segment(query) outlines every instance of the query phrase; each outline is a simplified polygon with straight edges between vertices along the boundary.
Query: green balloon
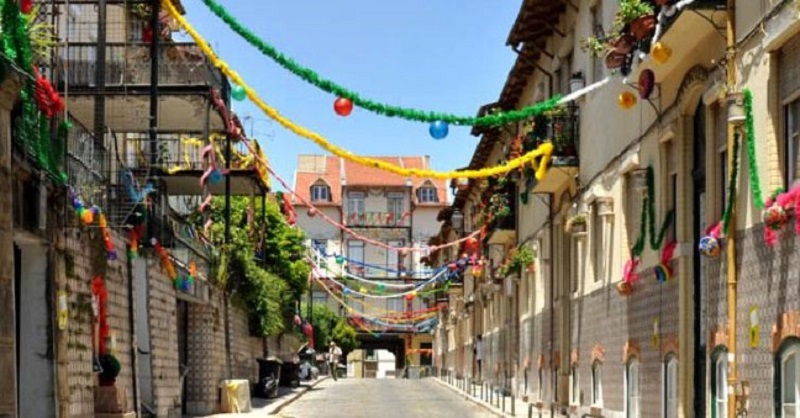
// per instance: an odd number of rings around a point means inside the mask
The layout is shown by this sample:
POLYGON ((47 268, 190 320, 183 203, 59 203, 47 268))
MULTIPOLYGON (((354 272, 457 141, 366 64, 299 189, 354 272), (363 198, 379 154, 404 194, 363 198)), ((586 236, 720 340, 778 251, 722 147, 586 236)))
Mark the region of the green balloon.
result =
POLYGON ((340 265, 344 263, 344 258, 341 256, 336 256, 335 259, 336 263, 340 265))
POLYGON ((246 91, 243 86, 238 85, 234 85, 232 88, 231 93, 232 98, 237 101, 244 101, 247 95, 246 91))

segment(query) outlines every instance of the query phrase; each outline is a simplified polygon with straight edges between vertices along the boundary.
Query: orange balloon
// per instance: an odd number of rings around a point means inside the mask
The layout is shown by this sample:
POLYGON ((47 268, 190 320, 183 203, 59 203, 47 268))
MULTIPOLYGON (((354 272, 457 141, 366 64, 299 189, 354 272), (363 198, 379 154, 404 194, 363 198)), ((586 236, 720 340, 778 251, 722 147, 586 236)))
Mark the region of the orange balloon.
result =
POLYGON ((93 223, 94 219, 94 216, 91 210, 86 209, 81 216, 83 222, 88 225, 93 223))
POLYGON ((651 54, 655 62, 659 64, 663 64, 667 62, 671 57, 673 52, 671 47, 660 42, 655 43, 651 50, 651 54))

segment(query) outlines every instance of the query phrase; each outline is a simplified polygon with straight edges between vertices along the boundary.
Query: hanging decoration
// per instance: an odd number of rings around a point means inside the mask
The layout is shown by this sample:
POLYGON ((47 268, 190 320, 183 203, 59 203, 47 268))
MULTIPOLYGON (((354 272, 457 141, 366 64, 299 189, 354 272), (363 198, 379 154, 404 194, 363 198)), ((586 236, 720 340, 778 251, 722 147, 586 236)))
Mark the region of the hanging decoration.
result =
POLYGON ((648 100, 651 96, 654 90, 655 86, 655 73, 649 69, 645 69, 641 71, 637 85, 640 99, 648 100))
POLYGON ((618 104, 622 109, 627 110, 631 109, 635 106, 637 102, 637 98, 632 92, 628 91, 623 91, 618 97, 618 104))
POLYGON ((335 100, 334 105, 334 109, 337 115, 345 117, 350 115, 353 109, 353 104, 351 100, 346 98, 339 97, 335 100))
POLYGON ((57 319, 58 329, 62 331, 67 329, 69 321, 69 312, 67 294, 65 290, 59 290, 57 293, 57 319))
POLYGON ((719 256, 721 250, 720 247, 720 242, 722 227, 722 223, 720 222, 708 228, 705 235, 700 239, 698 248, 702 255, 711 258, 715 258, 719 256))
POLYGON ((110 230, 108 227, 106 217, 99 207, 93 206, 87 208, 82 199, 76 193, 71 186, 68 190, 72 205, 79 219, 87 226, 92 225, 97 220, 103 239, 106 250, 107 260, 112 261, 117 259, 117 254, 113 242, 110 230))
POLYGON ((168 278, 174 282, 178 277, 178 275, 173 262, 167 250, 163 248, 160 242, 157 239, 153 238, 151 240, 151 244, 155 249, 157 254, 159 255, 162 269, 167 275, 168 278))
MULTIPOLYGON (((409 176, 436 179, 448 179, 461 177, 472 178, 479 178, 497 176, 521 168, 525 165, 540 160, 537 165, 541 168, 536 173, 537 179, 541 179, 546 171, 546 168, 553 150, 552 144, 547 143, 515 160, 509 161, 502 165, 476 170, 470 170, 443 172, 431 170, 406 168, 374 158, 358 156, 331 143, 320 135, 296 124, 283 116, 278 111, 267 104, 248 86, 244 83, 243 79, 215 54, 209 45, 178 11, 169 0, 162 0, 163 7, 187 33, 191 36, 214 66, 218 68, 234 82, 242 86, 247 91, 247 95, 266 115, 297 135, 310 140, 335 155, 358 164, 391 172, 403 176, 409 176)), ((525 118, 534 116, 554 107, 563 100, 574 100, 574 93, 563 99, 555 97, 547 101, 533 106, 525 118)), ((586 88, 579 93, 590 91, 598 87, 593 85, 586 88)), ((450 123, 446 118, 435 118, 431 122, 438 120, 450 123)))
POLYGON ((754 119, 752 105, 752 92, 748 89, 744 89, 745 99, 745 111, 746 121, 745 123, 750 181, 755 207, 761 210, 765 210, 765 204, 762 192, 756 153, 755 136, 754 119))
POLYGON ((638 238, 631 251, 634 257, 640 257, 644 250, 647 235, 649 234, 650 238, 650 248, 653 250, 659 250, 665 238, 666 234, 674 219, 674 210, 669 210, 666 215, 657 234, 656 235, 655 212, 655 176, 653 168, 649 166, 646 172, 646 192, 644 198, 640 220, 640 229, 638 238))
POLYGON ((659 64, 664 64, 669 61, 673 53, 672 48, 662 42, 657 42, 652 46, 651 51, 651 55, 654 61, 659 64))
POLYGON ((68 177, 63 168, 63 162, 66 137, 70 124, 65 121, 59 122, 55 118, 63 106, 63 101, 48 82, 38 77, 29 32, 32 16, 27 15, 32 11, 32 0, 22 0, 20 4, 11 0, 0 0, 0 7, 2 14, 0 25, 3 33, 2 45, 5 56, 30 77, 24 77, 22 88, 19 94, 20 106, 19 123, 15 124, 13 135, 21 140, 34 154, 39 164, 59 184, 65 184, 68 177), (58 123, 57 135, 52 136, 51 127, 58 123))
POLYGON ((429 131, 430 135, 435 139, 439 140, 444 139, 448 135, 449 131, 449 127, 447 123, 443 121, 435 121, 430 124, 429 131))
POLYGON ((108 352, 107 346, 110 329, 108 322, 107 311, 107 305, 108 293, 103 278, 98 275, 92 278, 91 285, 92 305, 95 312, 97 327, 98 353, 101 356, 108 352))
POLYGON ((246 99, 247 95, 246 91, 242 86, 238 85, 233 85, 231 91, 231 96, 234 100, 238 101, 242 101, 246 99))
POLYGON ((214 0, 203 0, 204 4, 218 17, 224 21, 231 29, 253 46, 287 70, 311 84, 322 90, 338 97, 348 99, 355 105, 371 112, 389 117, 396 117, 414 121, 431 123, 439 121, 454 125, 467 126, 501 126, 521 121, 541 113, 537 104, 518 110, 494 113, 483 116, 460 116, 452 114, 412 109, 382 103, 365 98, 330 80, 325 79, 311 69, 303 66, 286 56, 243 25, 220 4, 214 0))
POLYGON ((659 264, 654 267, 654 273, 656 280, 660 283, 665 283, 671 280, 673 275, 673 270, 670 264, 671 260, 672 260, 677 243, 671 242, 666 244, 662 250, 659 264))

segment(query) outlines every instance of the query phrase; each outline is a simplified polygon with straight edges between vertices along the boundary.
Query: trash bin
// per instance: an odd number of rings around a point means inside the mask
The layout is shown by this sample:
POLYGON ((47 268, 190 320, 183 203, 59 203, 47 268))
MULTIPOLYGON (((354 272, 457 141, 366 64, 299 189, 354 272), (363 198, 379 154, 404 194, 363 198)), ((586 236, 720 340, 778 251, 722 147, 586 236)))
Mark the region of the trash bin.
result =
POLYGON ((259 366, 259 378, 254 391, 254 396, 261 398, 270 398, 277 397, 279 384, 281 377, 282 361, 274 357, 257 359, 259 366))
POLYGON ((299 364, 295 362, 284 362, 281 366, 280 377, 279 382, 280 386, 289 387, 295 388, 299 386, 300 382, 299 373, 299 364))

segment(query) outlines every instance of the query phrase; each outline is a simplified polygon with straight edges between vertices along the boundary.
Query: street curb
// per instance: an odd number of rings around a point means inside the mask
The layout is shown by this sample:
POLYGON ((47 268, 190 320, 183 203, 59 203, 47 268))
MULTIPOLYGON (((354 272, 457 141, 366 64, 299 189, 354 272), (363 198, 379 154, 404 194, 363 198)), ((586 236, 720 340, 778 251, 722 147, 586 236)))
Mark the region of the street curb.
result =
POLYGON ((323 376, 318 378, 314 383, 306 387, 302 390, 294 394, 283 402, 277 405, 274 409, 267 413, 268 416, 275 415, 279 414, 282 409, 291 404, 310 390, 316 386, 329 378, 329 376, 323 376))
POLYGON ((504 417, 511 416, 504 414, 493 406, 487 403, 462 392, 457 388, 446 383, 442 381, 437 377, 433 377, 434 381, 456 393, 467 400, 485 409, 496 416, 500 417, 504 417))

